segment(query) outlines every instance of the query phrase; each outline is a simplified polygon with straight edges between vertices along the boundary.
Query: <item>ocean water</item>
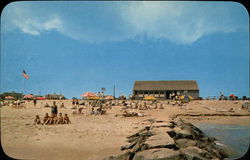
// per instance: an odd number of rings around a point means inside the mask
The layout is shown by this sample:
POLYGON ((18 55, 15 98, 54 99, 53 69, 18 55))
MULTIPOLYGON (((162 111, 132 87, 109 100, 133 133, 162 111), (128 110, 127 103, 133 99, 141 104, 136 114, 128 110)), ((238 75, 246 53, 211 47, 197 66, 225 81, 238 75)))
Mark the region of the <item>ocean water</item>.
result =
POLYGON ((209 136, 214 137, 217 139, 216 143, 228 153, 230 157, 228 158, 232 159, 236 159, 241 157, 244 156, 247 151, 249 147, 250 139, 250 126, 246 126, 231 124, 218 124, 200 123, 193 124, 205 133, 205 134, 209 136))

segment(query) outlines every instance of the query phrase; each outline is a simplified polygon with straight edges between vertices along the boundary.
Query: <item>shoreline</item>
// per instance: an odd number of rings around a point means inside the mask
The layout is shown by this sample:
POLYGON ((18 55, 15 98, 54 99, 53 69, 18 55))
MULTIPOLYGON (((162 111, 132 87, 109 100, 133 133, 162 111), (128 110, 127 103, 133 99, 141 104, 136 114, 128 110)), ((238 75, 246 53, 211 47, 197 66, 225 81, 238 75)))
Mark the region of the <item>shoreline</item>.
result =
POLYGON ((220 124, 233 125, 250 126, 250 116, 246 115, 242 115, 240 116, 193 116, 178 116, 178 118, 186 120, 190 122, 190 123, 199 124, 205 123, 212 124, 220 124))

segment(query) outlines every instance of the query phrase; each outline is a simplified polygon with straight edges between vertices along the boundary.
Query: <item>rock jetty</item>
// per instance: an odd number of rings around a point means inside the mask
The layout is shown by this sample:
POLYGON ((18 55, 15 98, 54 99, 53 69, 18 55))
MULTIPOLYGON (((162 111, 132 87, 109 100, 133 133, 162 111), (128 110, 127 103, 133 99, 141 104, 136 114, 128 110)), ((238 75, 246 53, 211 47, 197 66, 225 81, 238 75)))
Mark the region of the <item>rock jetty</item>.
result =
POLYGON ((121 150, 126 152, 120 155, 107 157, 103 160, 192 160, 223 159, 227 159, 227 154, 214 143, 216 139, 206 136, 203 132, 193 125, 183 120, 171 121, 160 121, 149 119, 150 123, 137 132, 127 137, 128 144, 121 146, 121 150))

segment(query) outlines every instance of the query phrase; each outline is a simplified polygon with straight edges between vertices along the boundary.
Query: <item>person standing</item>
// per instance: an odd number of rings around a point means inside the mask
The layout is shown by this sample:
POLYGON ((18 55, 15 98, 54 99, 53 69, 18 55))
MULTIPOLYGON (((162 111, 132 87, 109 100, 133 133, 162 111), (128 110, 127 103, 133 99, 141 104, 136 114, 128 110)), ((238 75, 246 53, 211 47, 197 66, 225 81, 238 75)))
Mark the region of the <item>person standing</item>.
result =
POLYGON ((51 113, 53 116, 57 116, 58 110, 57 106, 55 101, 54 100, 53 105, 51 108, 51 113))
POLYGON ((223 92, 220 92, 220 96, 219 100, 223 100, 224 99, 224 95, 223 92))
POLYGON ((175 100, 175 93, 173 91, 172 95, 172 99, 175 100))
POLYGON ((34 107, 36 107, 37 102, 35 98, 34 97, 33 104, 34 102, 34 107))

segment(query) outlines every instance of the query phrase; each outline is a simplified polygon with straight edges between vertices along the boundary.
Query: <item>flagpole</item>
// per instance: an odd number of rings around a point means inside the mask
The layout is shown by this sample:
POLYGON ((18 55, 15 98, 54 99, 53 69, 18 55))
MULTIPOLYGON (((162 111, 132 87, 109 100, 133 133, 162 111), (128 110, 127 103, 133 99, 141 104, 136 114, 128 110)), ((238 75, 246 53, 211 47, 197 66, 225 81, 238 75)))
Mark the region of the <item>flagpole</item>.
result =
MULTIPOLYGON (((23 81, 22 79, 23 83, 22 81, 22 91, 23 95, 25 95, 24 92, 24 84, 25 80, 24 82, 24 77, 22 77, 23 81)), ((22 98, 23 100, 23 97, 22 98)))

